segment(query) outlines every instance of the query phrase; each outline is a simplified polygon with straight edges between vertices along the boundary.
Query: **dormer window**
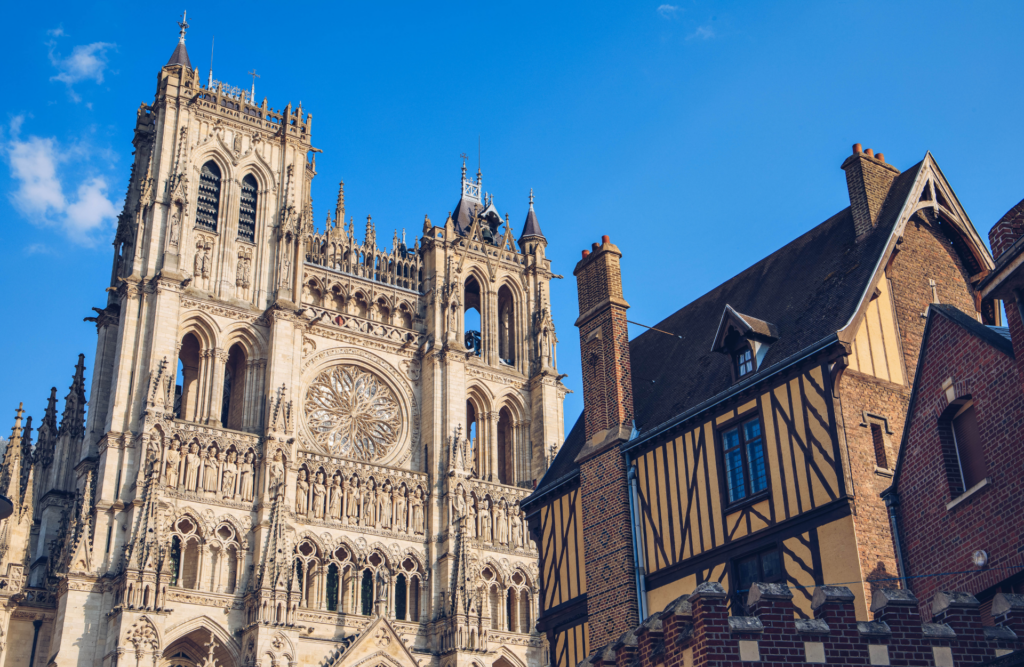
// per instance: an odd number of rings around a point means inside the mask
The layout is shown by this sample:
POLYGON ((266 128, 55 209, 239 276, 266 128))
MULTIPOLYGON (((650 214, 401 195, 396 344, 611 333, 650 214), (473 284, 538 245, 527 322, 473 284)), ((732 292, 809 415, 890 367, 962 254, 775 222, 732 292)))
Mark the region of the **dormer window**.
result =
POLYGON ((757 372, 765 358, 770 347, 778 338, 777 328, 772 323, 740 313, 727 304, 711 350, 729 355, 732 360, 731 368, 734 381, 745 378, 757 372))
POLYGON ((748 347, 744 347, 734 353, 734 357, 736 365, 736 374, 739 379, 753 372, 754 368, 753 351, 748 347))

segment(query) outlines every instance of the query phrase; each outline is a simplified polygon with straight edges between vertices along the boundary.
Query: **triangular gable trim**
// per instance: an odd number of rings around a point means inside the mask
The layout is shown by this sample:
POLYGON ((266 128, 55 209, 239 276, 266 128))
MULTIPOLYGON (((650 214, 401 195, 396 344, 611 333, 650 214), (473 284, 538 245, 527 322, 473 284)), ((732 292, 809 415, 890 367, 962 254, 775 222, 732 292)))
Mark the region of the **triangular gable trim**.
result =
POLYGON ((419 667, 418 663, 398 634, 385 617, 378 616, 355 640, 347 649, 338 656, 336 664, 343 664, 347 667, 358 667, 362 665, 385 663, 394 667, 419 667), (392 650, 393 646, 397 646, 397 650, 392 650), (357 656, 362 651, 362 657, 357 656))
POLYGON ((857 308, 845 326, 838 331, 840 339, 849 342, 857 329, 876 286, 895 248, 897 239, 901 237, 912 216, 921 209, 938 207, 936 187, 941 187, 948 200, 954 202, 955 211, 941 208, 954 222, 959 231, 967 237, 979 263, 989 271, 993 268, 994 263, 991 256, 934 158, 929 150, 923 159, 913 184, 902 204, 897 220, 891 231, 884 251, 879 255, 869 281, 865 286, 857 308), (931 183, 931 195, 936 198, 920 201, 923 191, 931 183), (969 229, 963 228, 964 221, 969 229))

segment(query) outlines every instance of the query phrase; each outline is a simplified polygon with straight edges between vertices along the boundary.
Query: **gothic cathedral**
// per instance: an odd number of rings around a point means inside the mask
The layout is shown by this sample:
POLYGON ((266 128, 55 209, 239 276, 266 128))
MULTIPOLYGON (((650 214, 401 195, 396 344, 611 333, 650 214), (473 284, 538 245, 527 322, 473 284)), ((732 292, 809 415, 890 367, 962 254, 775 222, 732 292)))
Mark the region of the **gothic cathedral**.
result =
POLYGON ((0 657, 6 667, 272 667, 355 665, 401 667, 538 667, 547 663, 546 639, 535 630, 538 607, 538 555, 519 506, 545 472, 563 433, 563 397, 549 297, 550 263, 531 197, 519 238, 476 178, 462 174, 460 200, 442 227, 424 220, 421 237, 409 246, 397 233, 382 251, 369 216, 361 241, 345 215, 343 190, 322 231, 314 226, 310 188, 316 169, 311 116, 289 104, 280 111, 256 103, 251 94, 210 80, 203 86, 187 55, 183 23, 179 44, 159 75, 155 101, 138 109, 130 185, 118 224, 106 306, 94 309, 98 339, 87 412, 85 359, 81 356, 59 421, 55 388, 36 434, 20 409, 4 457, 0 489, 15 506, 0 535, 0 657))

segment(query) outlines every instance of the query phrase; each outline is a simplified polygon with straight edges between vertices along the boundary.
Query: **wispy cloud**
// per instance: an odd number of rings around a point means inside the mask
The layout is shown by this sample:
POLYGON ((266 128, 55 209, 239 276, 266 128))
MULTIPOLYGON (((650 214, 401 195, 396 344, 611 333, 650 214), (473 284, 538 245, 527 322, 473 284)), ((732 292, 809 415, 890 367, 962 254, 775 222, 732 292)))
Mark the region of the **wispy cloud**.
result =
POLYGON ((674 18, 684 10, 678 6, 667 4, 663 4, 658 7, 656 11, 662 18, 669 19, 674 18))
POLYGON ((94 246, 103 232, 109 231, 118 214, 117 206, 108 195, 109 184, 105 176, 88 173, 92 170, 87 162, 90 151, 79 145, 61 145, 55 137, 20 136, 24 117, 19 115, 10 122, 9 138, 0 144, 0 148, 9 165, 11 177, 17 186, 9 196, 13 205, 25 219, 36 225, 60 228, 69 240, 80 245, 94 246), (80 176, 77 180, 62 171, 61 167, 75 162, 75 170, 65 170, 80 176), (73 194, 67 195, 65 190, 72 190, 73 194))
POLYGON ((58 25, 58 27, 47 31, 48 36, 57 37, 66 36, 62 25, 58 25))
MULTIPOLYGON (((50 77, 50 81, 60 81, 67 85, 70 97, 77 103, 82 99, 74 89, 74 84, 84 81, 93 81, 98 84, 103 83, 105 71, 108 65, 107 51, 116 49, 116 44, 103 42, 95 42, 90 44, 75 46, 69 56, 65 57, 56 51, 56 41, 51 40, 48 44, 49 49, 48 56, 51 63, 58 73, 50 77)), ((62 27, 49 32, 55 36, 60 36, 64 35, 62 27)))
POLYGON ((713 28, 709 25, 698 27, 694 32, 688 35, 686 39, 690 40, 692 39, 707 40, 716 36, 713 28))

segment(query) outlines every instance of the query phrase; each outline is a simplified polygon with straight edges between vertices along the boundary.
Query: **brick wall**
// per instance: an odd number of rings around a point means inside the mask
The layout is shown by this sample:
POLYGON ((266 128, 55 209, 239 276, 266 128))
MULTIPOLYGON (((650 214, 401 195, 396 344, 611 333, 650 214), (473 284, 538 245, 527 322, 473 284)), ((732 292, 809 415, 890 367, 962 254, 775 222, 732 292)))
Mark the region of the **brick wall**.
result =
MULTIPOLYGON (((1024 571, 1024 556, 1019 549, 1024 533, 1024 505, 1020 501, 1024 449, 1019 445, 1024 422, 1024 395, 1013 359, 940 313, 933 313, 925 360, 920 373, 914 410, 908 421, 907 441, 897 487, 899 530, 905 562, 911 576, 910 587, 923 599, 941 590, 961 590, 978 595, 1015 573, 1024 571), (975 401, 975 409, 991 483, 951 510, 946 507, 962 490, 950 483, 949 466, 956 466, 955 452, 949 452, 951 442, 943 446, 943 430, 939 417, 949 403, 950 393, 954 398, 969 396, 975 401), (989 567, 980 570, 973 565, 971 555, 980 548, 989 553, 989 567), (954 381, 948 394, 943 384, 950 378, 954 381), (953 573, 940 576, 919 576, 932 573, 953 573)), ((1018 317, 1013 327, 1020 329, 1018 317)))
POLYGON ((1000 255, 1022 236, 1024 236, 1024 199, 1003 216, 989 232, 990 245, 994 259, 998 259, 1000 255))
POLYGON ((699 585, 693 594, 681 597, 631 631, 601 647, 579 665, 585 667, 733 667, 754 661, 766 667, 809 663, 851 665, 935 665, 945 667, 973 665, 1024 648, 1020 635, 1024 630, 1024 596, 1005 595, 998 601, 999 627, 981 627, 977 599, 962 593, 944 593, 932 600, 937 612, 935 623, 922 623, 914 595, 902 590, 879 590, 873 597, 874 621, 857 623, 853 605, 854 596, 847 587, 819 587, 814 594, 815 619, 795 619, 791 591, 782 584, 754 584, 747 602, 754 615, 747 617, 728 617, 725 592, 719 584, 711 582, 699 585))
POLYGON ((636 590, 626 466, 617 444, 629 438, 633 417, 632 387, 626 314, 627 304, 623 298, 619 261, 621 254, 605 235, 601 244, 594 244, 575 269, 581 315, 576 323, 580 330, 584 394, 585 446, 580 454, 581 509, 587 572, 587 605, 591 646, 605 643, 634 625, 638 617, 638 594, 636 590))
POLYGON ((870 149, 863 153, 860 144, 855 144, 853 148, 854 153, 843 162, 842 167, 845 171, 851 203, 851 211, 855 227, 855 235, 859 238, 871 231, 876 223, 893 181, 900 172, 893 166, 885 163, 882 154, 875 157, 870 149))
MULTIPOLYGON (((973 317, 975 312, 973 292, 968 282, 968 272, 944 232, 919 214, 907 224, 898 251, 886 273, 890 283, 908 384, 899 385, 854 372, 847 372, 841 381, 840 394, 843 421, 851 470, 852 492, 855 496, 855 523, 862 574, 866 580, 883 580, 898 576, 888 510, 879 494, 891 484, 891 476, 876 469, 875 450, 870 428, 865 421, 865 413, 884 417, 888 426, 892 467, 898 453, 926 320, 923 316, 936 295, 941 303, 953 305, 973 317), (935 281, 934 293, 930 282, 935 281)), ((894 585, 890 580, 872 584, 872 588, 894 585)))

